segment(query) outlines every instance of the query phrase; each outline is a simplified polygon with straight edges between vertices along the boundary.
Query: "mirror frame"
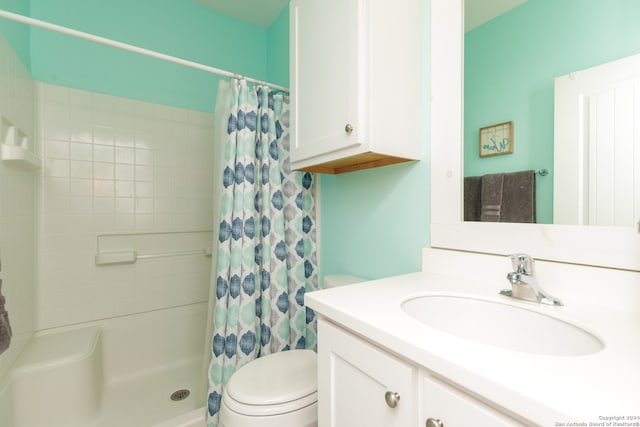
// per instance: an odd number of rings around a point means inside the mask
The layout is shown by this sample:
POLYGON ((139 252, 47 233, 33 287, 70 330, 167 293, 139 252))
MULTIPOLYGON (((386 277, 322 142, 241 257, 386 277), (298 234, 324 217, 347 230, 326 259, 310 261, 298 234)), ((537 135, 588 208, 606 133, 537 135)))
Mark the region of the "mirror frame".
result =
POLYGON ((539 224, 495 223, 463 222, 463 155, 463 126, 464 0, 431 0, 430 27, 430 80, 431 100, 430 115, 431 175, 431 247, 504 255, 517 252, 527 253, 538 259, 640 271, 640 235, 634 227, 615 227, 539 224))

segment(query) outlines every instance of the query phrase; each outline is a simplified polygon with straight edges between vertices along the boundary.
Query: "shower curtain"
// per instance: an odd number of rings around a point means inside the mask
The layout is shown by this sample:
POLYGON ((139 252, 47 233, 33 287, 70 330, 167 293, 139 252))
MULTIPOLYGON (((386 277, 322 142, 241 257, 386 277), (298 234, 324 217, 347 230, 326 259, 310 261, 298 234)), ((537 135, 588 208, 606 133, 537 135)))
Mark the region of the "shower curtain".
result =
POLYGON ((222 182, 222 191, 215 298, 214 324, 208 377, 209 381, 207 422, 209 427, 217 427, 223 387, 235 370, 258 357, 291 349, 316 348, 315 314, 303 304, 305 291, 317 289, 315 206, 313 197, 314 181, 312 173, 290 171, 289 152, 289 111, 288 96, 274 92, 265 86, 251 86, 244 80, 233 79, 231 83, 230 110, 228 118, 222 182))

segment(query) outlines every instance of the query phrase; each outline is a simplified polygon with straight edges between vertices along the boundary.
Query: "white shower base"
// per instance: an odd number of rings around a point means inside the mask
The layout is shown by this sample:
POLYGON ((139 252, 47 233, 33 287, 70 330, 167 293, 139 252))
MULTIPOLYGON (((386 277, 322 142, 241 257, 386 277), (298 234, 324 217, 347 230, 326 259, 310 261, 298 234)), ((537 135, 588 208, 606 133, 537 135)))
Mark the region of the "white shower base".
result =
POLYGON ((0 425, 16 427, 115 427, 204 427, 205 381, 202 365, 204 350, 203 342, 207 313, 207 303, 200 303, 69 327, 59 328, 37 333, 0 384, 0 425), (181 389, 188 389, 191 395, 180 401, 171 401, 171 393, 181 389))
POLYGON ((159 424, 152 427, 206 427, 206 423, 205 416, 206 407, 201 407, 179 416, 168 420, 159 424))

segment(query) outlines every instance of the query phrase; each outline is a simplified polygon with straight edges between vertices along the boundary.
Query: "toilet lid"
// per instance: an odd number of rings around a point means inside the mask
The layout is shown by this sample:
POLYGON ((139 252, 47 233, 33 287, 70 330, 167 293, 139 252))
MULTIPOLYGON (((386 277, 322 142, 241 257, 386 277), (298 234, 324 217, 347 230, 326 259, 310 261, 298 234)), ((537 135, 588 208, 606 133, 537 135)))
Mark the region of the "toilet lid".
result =
POLYGON ((272 354, 259 358, 243 366, 232 375, 224 391, 231 399, 243 406, 248 405, 280 405, 300 400, 304 401, 297 407, 306 406, 308 400, 316 401, 317 383, 317 357, 315 352, 311 350, 291 350, 272 354))

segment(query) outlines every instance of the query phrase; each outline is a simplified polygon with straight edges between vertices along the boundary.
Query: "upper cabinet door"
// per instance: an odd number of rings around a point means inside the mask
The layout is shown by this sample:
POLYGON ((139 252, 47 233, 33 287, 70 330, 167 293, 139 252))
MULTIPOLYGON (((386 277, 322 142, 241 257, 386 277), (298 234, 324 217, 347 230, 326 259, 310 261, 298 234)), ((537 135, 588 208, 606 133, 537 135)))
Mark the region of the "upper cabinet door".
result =
POLYGON ((360 35, 364 24, 362 18, 363 0, 292 0, 291 5, 291 50, 292 54, 291 83, 292 91, 291 98, 293 131, 291 153, 294 160, 305 160, 329 152, 360 144, 359 137, 363 131, 360 126, 358 84, 364 84, 364 47, 360 44, 365 41, 360 35))
POLYGON ((425 133, 423 127, 420 65, 422 60, 421 43, 422 6, 420 0, 404 0, 400 2, 385 0, 292 0, 290 9, 291 147, 292 168, 324 173, 341 173, 418 159, 420 135, 425 133))

